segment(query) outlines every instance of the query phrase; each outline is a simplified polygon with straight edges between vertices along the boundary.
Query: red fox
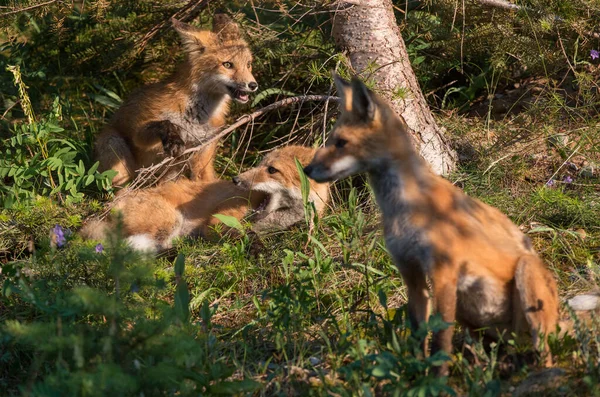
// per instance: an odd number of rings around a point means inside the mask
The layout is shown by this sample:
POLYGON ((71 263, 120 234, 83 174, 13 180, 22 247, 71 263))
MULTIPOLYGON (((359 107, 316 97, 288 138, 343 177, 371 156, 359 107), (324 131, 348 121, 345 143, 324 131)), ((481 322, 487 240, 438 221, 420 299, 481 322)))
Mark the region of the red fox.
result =
MULTIPOLYGON (((156 187, 133 192, 117 201, 114 210, 121 212, 123 233, 132 247, 142 251, 161 251, 171 247, 173 239, 180 236, 198 236, 209 239, 214 239, 218 236, 213 227, 220 222, 213 214, 227 215, 242 219, 250 212, 249 220, 255 233, 286 229, 304 219, 304 206, 301 190, 301 179, 296 167, 295 158, 303 165, 307 165, 314 155, 315 149, 299 146, 288 146, 273 151, 266 156, 258 166, 243 173, 229 181, 219 180, 208 182, 183 179, 162 184, 156 187)), ((111 215, 107 221, 92 221, 87 223, 81 231, 84 238, 103 240, 109 230, 114 229, 117 218, 111 215)), ((329 199, 329 184, 311 182, 309 200, 313 202, 318 213, 324 210, 329 199)))
MULTIPOLYGON (((404 120, 393 111, 386 102, 373 93, 359 80, 354 77, 351 84, 335 75, 335 81, 341 101, 341 113, 324 148, 319 149, 305 173, 317 182, 332 181, 362 172, 367 172, 379 206, 382 212, 386 245, 405 282, 408 292, 408 311, 412 327, 428 320, 430 304, 426 277, 432 282, 433 307, 445 321, 452 324, 456 321, 471 329, 487 328, 490 335, 498 337, 503 331, 532 334, 534 347, 541 348, 547 367, 553 363, 547 342, 547 335, 556 330, 558 315, 557 284, 552 274, 535 252, 529 239, 500 211, 468 196, 449 182, 433 173, 413 148, 404 120)), ((453 325, 433 335, 432 353, 441 350, 451 354, 453 325)), ((448 363, 436 369, 439 375, 447 375, 448 363)))
MULTIPOLYGON (((202 30, 173 19, 173 27, 179 33, 187 59, 177 69, 175 73, 164 81, 146 86, 133 93, 114 115, 109 123, 97 137, 94 148, 95 158, 100 162, 99 169, 103 170, 112 169, 118 172, 113 181, 114 186, 121 187, 132 179, 137 169, 158 163, 167 156, 178 156, 186 149, 207 141, 224 125, 231 99, 241 103, 249 102, 249 93, 256 91, 258 86, 252 74, 252 55, 247 44, 241 37, 238 25, 224 14, 215 14, 212 31, 202 30)), ((172 179, 188 168, 193 180, 214 180, 213 158, 218 143, 214 142, 182 163, 172 166, 162 180, 172 179)))

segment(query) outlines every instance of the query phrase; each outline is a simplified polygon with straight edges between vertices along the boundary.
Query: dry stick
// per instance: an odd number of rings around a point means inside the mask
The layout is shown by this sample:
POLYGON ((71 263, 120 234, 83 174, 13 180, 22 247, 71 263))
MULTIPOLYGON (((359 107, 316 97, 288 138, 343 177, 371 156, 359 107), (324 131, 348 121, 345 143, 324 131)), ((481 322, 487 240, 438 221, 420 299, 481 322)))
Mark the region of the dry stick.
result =
POLYGON ((201 150, 211 143, 222 138, 239 127, 272 110, 297 103, 303 103, 309 101, 338 101, 339 97, 324 95, 306 95, 304 96, 291 97, 273 103, 250 114, 240 117, 236 122, 217 133, 216 135, 197 146, 186 150, 179 157, 167 157, 158 164, 138 170, 138 175, 130 185, 121 191, 117 198, 111 202, 105 211, 100 216, 101 220, 107 215, 114 204, 121 199, 142 186, 162 168, 169 165, 176 160, 185 161, 182 157, 188 154, 196 152, 201 150))
POLYGON ((0 17, 3 17, 9 15, 15 14, 26 11, 45 6, 55 3, 58 0, 51 0, 44 3, 37 4, 26 7, 20 9, 16 9, 5 13, 0 14, 0 17))

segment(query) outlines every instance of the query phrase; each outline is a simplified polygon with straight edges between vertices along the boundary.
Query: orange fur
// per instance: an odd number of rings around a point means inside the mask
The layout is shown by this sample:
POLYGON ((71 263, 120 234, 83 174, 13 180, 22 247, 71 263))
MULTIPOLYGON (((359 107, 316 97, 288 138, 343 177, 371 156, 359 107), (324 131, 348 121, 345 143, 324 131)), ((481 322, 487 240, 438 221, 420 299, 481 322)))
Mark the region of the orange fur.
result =
MULTIPOLYGON (((304 206, 301 195, 301 180, 295 164, 296 158, 305 166, 313 157, 315 150, 300 146, 289 146, 270 152, 258 166, 234 178, 234 182, 222 180, 208 182, 183 179, 173 182, 167 182, 156 187, 133 192, 126 196, 117 199, 114 210, 121 214, 122 232, 132 245, 140 250, 159 251, 170 247, 173 239, 180 236, 198 236, 214 240, 220 236, 213 228, 221 222, 212 215, 217 214, 232 216, 240 220, 244 218, 251 212, 249 219, 252 225, 253 230, 259 233, 274 230, 282 230, 304 219, 304 206), (266 182, 270 182, 268 188, 264 186, 266 182), (278 172, 270 173, 274 168, 278 172)), ((112 216, 105 222, 89 221, 81 232, 84 237, 100 240, 104 239, 109 231, 115 228, 118 217, 112 216)), ((312 181, 310 197, 318 212, 322 212, 328 200, 328 184, 319 184, 312 181)))
MULTIPOLYGON (((336 76, 336 83, 341 99, 341 114, 324 148, 320 149, 305 171, 308 176, 320 182, 336 180, 360 172, 368 172, 379 205, 382 211, 386 244, 403 277, 408 290, 408 309, 413 326, 428 319, 430 304, 426 278, 431 279, 433 309, 452 325, 456 321, 475 329, 486 328, 490 334, 498 336, 505 332, 528 333, 532 336, 535 347, 542 349, 546 365, 551 365, 552 360, 547 343, 547 335, 555 330, 558 319, 558 303, 557 286, 552 274, 534 251, 528 238, 500 211, 468 196, 444 179, 432 173, 413 148, 406 124, 384 101, 367 89, 357 78, 350 84, 336 76)), ((451 353, 453 326, 433 336, 432 352, 441 350, 451 353)), ((447 374, 447 365, 439 369, 440 374, 447 374)))
MULTIPOLYGON (((257 85, 251 71, 252 56, 249 47, 241 37, 238 26, 222 13, 214 16, 213 31, 199 29, 173 19, 174 28, 180 35, 186 58, 173 75, 163 81, 143 87, 132 94, 118 110, 96 139, 94 152, 102 170, 112 169, 118 172, 113 181, 114 186, 123 186, 133 178, 138 169, 158 163, 167 156, 178 156, 184 150, 207 141, 224 125, 232 97, 239 102, 248 102, 248 93, 256 91, 257 85)), ((217 146, 215 142, 185 161, 171 167, 164 179, 173 179, 188 170, 192 179, 209 181, 214 179, 213 159, 217 146)))

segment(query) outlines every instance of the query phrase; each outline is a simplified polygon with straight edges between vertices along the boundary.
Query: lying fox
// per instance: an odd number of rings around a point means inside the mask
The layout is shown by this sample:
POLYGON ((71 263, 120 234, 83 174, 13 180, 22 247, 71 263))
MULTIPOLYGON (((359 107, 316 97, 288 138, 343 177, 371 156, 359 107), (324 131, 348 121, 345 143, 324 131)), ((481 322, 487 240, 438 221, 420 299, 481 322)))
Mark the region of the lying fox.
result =
MULTIPOLYGON (((471 329, 487 328, 490 335, 498 337, 503 331, 532 334, 534 347, 541 348, 547 366, 553 364, 546 339, 549 333, 555 331, 558 318, 558 304, 557 285, 552 274, 535 252, 529 239, 500 211, 466 195, 446 180, 433 174, 412 147, 406 124, 384 101, 374 94, 359 80, 353 79, 351 84, 335 75, 335 81, 341 101, 341 114, 329 137, 326 146, 318 151, 305 173, 317 182, 331 181, 366 171, 383 215, 384 232, 387 247, 402 275, 408 290, 408 311, 412 326, 428 320, 430 304, 426 276, 432 281, 433 308, 451 325, 456 321, 471 329)), ((451 354, 453 326, 433 335, 432 353, 441 350, 451 354)), ((448 364, 438 368, 438 375, 448 374, 448 364)))
MULTIPOLYGON (((185 62, 180 65, 174 74, 164 81, 146 86, 135 92, 117 111, 110 122, 97 137, 94 149, 95 158, 100 162, 99 169, 104 170, 112 169, 118 172, 113 181, 113 185, 121 187, 132 179, 137 169, 158 163, 167 156, 178 156, 186 149, 202 143, 211 138, 225 122, 231 99, 244 104, 249 100, 249 93, 256 91, 258 86, 252 74, 252 55, 246 42, 241 38, 239 27, 224 14, 215 14, 212 31, 202 30, 173 19, 173 26, 180 36, 186 56, 185 62)), ((200 152, 193 155, 189 159, 171 167, 162 180, 172 179, 188 168, 193 180, 214 180, 213 158, 218 142, 213 142, 200 152)))
MULTIPOLYGON (((295 158, 303 165, 307 165, 314 156, 315 149, 299 146, 288 146, 269 153, 258 166, 243 173, 229 181, 219 180, 211 182, 182 180, 162 184, 156 187, 133 192, 117 201, 114 209, 121 213, 123 233, 132 247, 142 251, 160 251, 170 248, 174 238, 182 236, 201 237, 212 240, 220 237, 214 227, 221 222, 212 215, 217 214, 232 216, 240 220, 250 213, 249 220, 252 225, 252 230, 258 233, 285 229, 305 219, 300 176, 296 166, 295 158)), ((106 238, 106 233, 116 227, 117 217, 111 215, 107 221, 89 221, 81 231, 84 238, 102 240, 106 238)), ((309 200, 313 202, 318 213, 323 211, 329 198, 329 184, 311 182, 309 200)))

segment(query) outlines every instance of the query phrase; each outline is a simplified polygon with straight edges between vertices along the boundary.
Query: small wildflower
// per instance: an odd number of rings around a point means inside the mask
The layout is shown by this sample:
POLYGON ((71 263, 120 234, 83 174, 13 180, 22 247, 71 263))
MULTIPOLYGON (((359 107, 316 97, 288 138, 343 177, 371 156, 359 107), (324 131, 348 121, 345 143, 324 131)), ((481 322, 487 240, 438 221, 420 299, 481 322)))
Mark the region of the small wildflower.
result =
POLYGON ((594 60, 600 58, 600 52, 598 50, 592 49, 590 52, 590 57, 594 60))
POLYGON ((103 245, 100 243, 98 243, 95 247, 95 252, 98 253, 102 253, 104 249, 103 245))
POLYGON ((568 175, 563 178, 563 182, 569 184, 573 182, 573 178, 570 176, 568 175))
POLYGON ((555 185, 555 181, 552 179, 551 179, 547 181, 545 185, 547 186, 545 187, 553 187, 555 185))
POLYGON ((57 223, 54 228, 51 231, 51 238, 53 243, 56 244, 56 247, 61 248, 65 245, 66 241, 64 229, 59 225, 57 223))
POLYGON ((130 288, 130 290, 132 293, 136 293, 139 292, 140 288, 138 284, 137 283, 133 283, 130 288))

